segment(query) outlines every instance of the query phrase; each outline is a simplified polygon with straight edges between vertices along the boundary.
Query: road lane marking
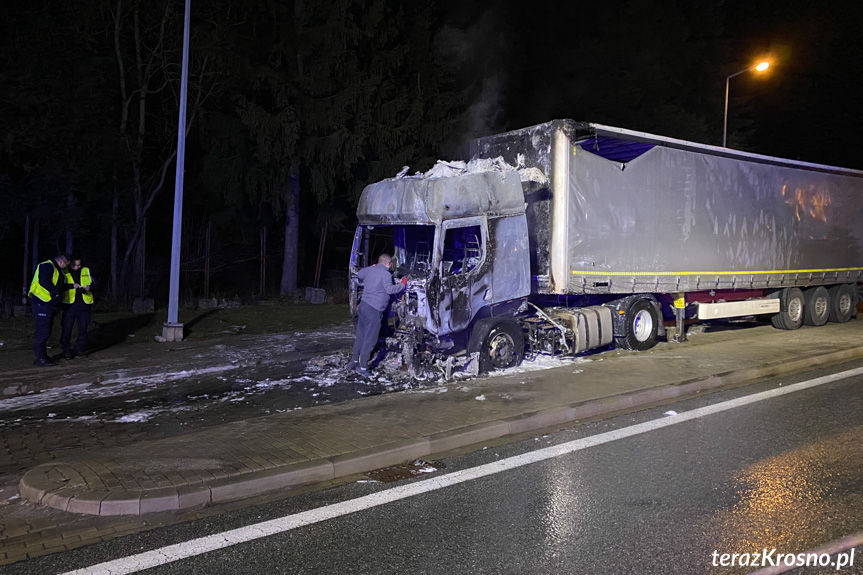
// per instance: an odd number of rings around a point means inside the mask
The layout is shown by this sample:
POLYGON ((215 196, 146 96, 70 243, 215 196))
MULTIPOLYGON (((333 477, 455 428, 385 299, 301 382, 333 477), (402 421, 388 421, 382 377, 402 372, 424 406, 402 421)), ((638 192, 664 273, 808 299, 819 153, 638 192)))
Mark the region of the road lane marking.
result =
POLYGON ((199 555, 369 509, 393 502, 572 453, 596 446, 645 433, 780 396, 812 388, 863 374, 862 367, 742 397, 680 413, 671 417, 665 417, 583 438, 425 480, 396 487, 350 500, 171 545, 134 555, 67 572, 61 575, 116 575, 133 573, 199 555))

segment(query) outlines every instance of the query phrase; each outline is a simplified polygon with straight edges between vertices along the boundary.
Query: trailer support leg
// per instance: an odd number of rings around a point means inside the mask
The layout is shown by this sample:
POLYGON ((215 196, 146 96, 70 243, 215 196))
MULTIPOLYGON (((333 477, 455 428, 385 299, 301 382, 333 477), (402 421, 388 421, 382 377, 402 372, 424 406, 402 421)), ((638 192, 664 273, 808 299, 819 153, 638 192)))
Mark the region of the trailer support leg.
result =
POLYGON ((685 323, 685 306, 686 308, 685 296, 682 292, 676 295, 674 302, 674 309, 676 321, 676 332, 674 338, 675 342, 687 342, 685 323))

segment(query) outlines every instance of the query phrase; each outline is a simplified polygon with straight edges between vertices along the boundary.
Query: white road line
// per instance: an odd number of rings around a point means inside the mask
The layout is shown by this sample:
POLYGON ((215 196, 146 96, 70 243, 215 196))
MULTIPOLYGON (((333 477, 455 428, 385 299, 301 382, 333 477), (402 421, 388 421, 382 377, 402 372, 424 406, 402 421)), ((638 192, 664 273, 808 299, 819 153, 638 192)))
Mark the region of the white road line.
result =
POLYGON ((858 368, 746 396, 666 417, 572 441, 490 463, 417 482, 404 485, 351 500, 199 538, 77 570, 67 572, 61 575, 116 575, 133 573, 213 551, 379 506, 396 501, 582 450, 765 400, 863 374, 863 368, 858 368))

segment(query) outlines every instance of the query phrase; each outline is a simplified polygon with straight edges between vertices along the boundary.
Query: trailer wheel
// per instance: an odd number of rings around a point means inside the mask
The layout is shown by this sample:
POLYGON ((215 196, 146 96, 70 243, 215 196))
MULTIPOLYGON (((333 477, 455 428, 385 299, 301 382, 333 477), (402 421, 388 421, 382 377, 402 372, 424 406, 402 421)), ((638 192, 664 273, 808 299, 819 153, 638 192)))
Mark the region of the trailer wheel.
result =
POLYGON ((468 349, 470 353, 479 352, 479 372, 483 373, 517 366, 521 363, 524 353, 524 335, 520 324, 511 318, 485 318, 477 321, 472 330, 468 349))
POLYGON ((851 285, 847 284, 839 284, 828 289, 830 297, 829 314, 829 322, 844 323, 850 320, 854 313, 856 304, 856 296, 855 291, 851 285))
POLYGON ((804 324, 810 326, 822 326, 827 322, 830 312, 830 297, 827 289, 823 286, 818 286, 804 291, 804 324))
POLYGON ((659 318, 656 308, 651 301, 644 299, 636 299, 625 312, 624 321, 625 331, 623 335, 615 338, 616 346, 628 350, 643 351, 651 348, 655 345, 659 326, 659 318))
POLYGON ((793 330, 797 329, 803 324, 804 312, 804 297, 803 293, 800 289, 796 288, 787 288, 775 293, 772 297, 779 298, 784 309, 778 313, 771 317, 771 323, 776 329, 793 330))

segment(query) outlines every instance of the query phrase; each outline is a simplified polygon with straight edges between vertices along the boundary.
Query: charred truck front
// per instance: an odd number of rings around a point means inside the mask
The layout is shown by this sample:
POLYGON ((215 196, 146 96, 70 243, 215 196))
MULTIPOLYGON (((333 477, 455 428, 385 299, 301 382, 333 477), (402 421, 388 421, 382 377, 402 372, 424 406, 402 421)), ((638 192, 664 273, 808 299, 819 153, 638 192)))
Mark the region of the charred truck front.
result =
POLYGON ((450 374, 455 367, 480 370, 477 356, 463 353, 468 350, 470 333, 475 332, 477 322, 497 325, 502 334, 495 343, 497 361, 481 367, 485 369, 515 365, 521 360, 524 344, 520 325, 511 319, 518 310, 525 307, 530 290, 527 223, 521 182, 516 171, 485 171, 448 177, 406 177, 384 181, 368 186, 363 192, 358 209, 359 225, 355 235, 351 260, 351 306, 354 313, 361 293, 356 277, 357 271, 384 250, 393 249, 397 272, 410 278, 404 294, 393 306, 397 326, 395 336, 387 342, 401 352, 406 365, 412 370, 437 366, 450 374), (503 323, 493 318, 510 319, 503 323))

